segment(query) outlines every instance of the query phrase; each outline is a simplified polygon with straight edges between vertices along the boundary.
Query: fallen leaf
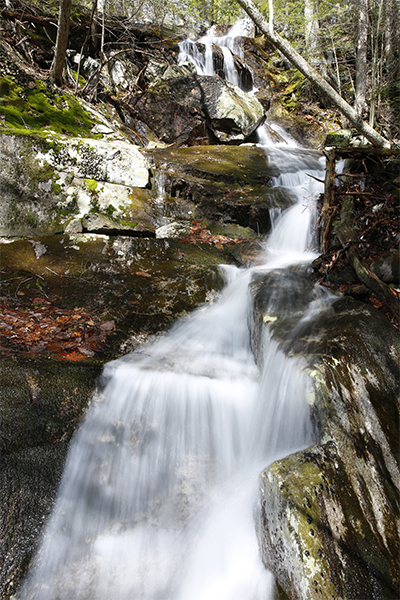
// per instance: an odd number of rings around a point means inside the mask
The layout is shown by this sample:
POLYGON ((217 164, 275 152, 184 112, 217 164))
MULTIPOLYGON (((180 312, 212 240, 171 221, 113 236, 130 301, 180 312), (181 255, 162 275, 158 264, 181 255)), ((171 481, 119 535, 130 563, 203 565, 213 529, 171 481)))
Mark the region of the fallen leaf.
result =
POLYGON ((107 321, 100 324, 100 328, 102 331, 107 332, 111 331, 115 329, 115 324, 114 320, 110 320, 112 321, 107 321))
POLYGON ((79 346, 77 349, 80 353, 86 356, 90 357, 94 356, 94 351, 89 348, 85 346, 79 346))
POLYGON ((137 277, 138 276, 147 277, 151 277, 151 274, 144 272, 138 271, 140 272, 136 272, 137 277))

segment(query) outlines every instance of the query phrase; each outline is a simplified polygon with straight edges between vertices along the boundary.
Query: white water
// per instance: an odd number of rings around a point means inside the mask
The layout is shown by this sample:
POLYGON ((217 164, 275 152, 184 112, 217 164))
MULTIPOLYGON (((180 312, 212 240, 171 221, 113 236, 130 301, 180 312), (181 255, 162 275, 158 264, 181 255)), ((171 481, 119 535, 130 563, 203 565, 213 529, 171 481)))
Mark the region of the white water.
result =
POLYGON ((179 64, 190 62, 195 65, 197 74, 211 76, 215 74, 213 59, 213 43, 221 48, 224 58, 224 69, 225 79, 231 83, 239 86, 239 77, 234 63, 233 54, 240 56, 243 54, 241 45, 239 39, 241 36, 248 35, 249 24, 246 19, 242 19, 232 26, 225 36, 221 36, 205 35, 196 42, 189 40, 185 40, 179 43, 180 51, 178 59, 179 64), (204 55, 198 48, 197 43, 203 44, 205 47, 204 55))
MULTIPOLYGON (((272 140, 261 132, 260 140, 270 161, 278 166, 281 174, 272 184, 289 188, 299 201, 282 216, 277 208, 273 212, 273 229, 267 243, 265 266, 247 270, 223 267, 227 285, 218 303, 202 307, 155 343, 106 366, 104 374, 105 386, 90 409, 71 446, 60 491, 35 564, 18 597, 22 600, 273 600, 274 580, 261 564, 254 526, 254 511, 257 504, 259 474, 271 461, 311 444, 312 438, 307 401, 309 382, 299 363, 286 357, 266 330, 262 373, 256 365, 250 347, 248 322, 250 310, 249 285, 254 272, 309 261, 313 255, 307 249, 311 241, 315 198, 320 192, 323 167, 314 153, 301 150, 280 131, 283 143, 271 149, 272 140)), ((228 34, 222 45, 228 49, 232 35, 228 34)), ((207 61, 198 68, 208 71, 207 61)))
MULTIPOLYGON (((223 67, 225 80, 241 88, 239 75, 234 62, 234 54, 243 59, 243 50, 241 38, 250 36, 252 31, 252 24, 245 18, 237 21, 224 36, 217 36, 208 34, 195 41, 187 39, 179 43, 180 52, 178 58, 178 64, 190 62, 195 66, 197 74, 211 76, 215 75, 213 55, 213 45, 219 46, 224 57, 223 67), (199 50, 198 43, 203 44, 205 48, 204 53, 199 50)), ((261 146, 268 148, 274 147, 297 148, 298 144, 281 126, 273 122, 269 122, 257 130, 258 139, 261 146)), ((255 95, 257 91, 254 87, 248 95, 255 95)))
MULTIPOLYGON (((108 365, 105 370, 106 387, 94 402, 71 447, 59 495, 34 568, 20 594, 20 599, 57 600, 267 600, 273 597, 274 580, 261 564, 254 528, 254 507, 257 501, 258 475, 270 462, 311 443, 307 401, 308 381, 297 361, 289 360, 266 334, 263 373, 256 367, 250 347, 248 326, 249 306, 248 286, 254 270, 240 270, 228 266, 224 268, 227 285, 219 302, 201 308, 154 344, 108 365)), ((312 219, 309 200, 317 193, 315 180, 305 175, 306 170, 317 174, 315 157, 299 150, 285 151, 278 149, 268 155, 286 171, 274 182, 297 191, 299 202, 278 220, 269 239, 266 269, 310 259, 307 247, 312 219)))

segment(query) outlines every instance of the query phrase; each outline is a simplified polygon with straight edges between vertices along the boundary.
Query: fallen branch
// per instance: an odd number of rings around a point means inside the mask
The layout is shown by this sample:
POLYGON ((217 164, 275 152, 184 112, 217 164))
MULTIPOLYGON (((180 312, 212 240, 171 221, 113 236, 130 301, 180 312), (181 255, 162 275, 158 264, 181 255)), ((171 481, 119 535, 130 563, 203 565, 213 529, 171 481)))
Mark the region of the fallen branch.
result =
POLYGON ((336 158, 335 149, 333 149, 326 152, 326 160, 325 183, 324 199, 321 214, 322 250, 323 254, 327 249, 327 240, 331 222, 332 216, 329 219, 329 208, 333 205, 334 193, 335 171, 336 158))

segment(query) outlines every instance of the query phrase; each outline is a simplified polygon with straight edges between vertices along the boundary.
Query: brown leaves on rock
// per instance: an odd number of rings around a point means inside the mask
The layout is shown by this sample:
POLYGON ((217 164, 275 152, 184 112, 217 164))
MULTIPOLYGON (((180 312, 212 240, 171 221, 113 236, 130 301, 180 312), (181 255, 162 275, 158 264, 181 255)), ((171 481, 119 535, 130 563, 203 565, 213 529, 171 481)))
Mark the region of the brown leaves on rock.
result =
POLYGON ((206 226, 197 221, 192 221, 192 224, 190 228, 189 236, 186 238, 181 238, 180 240, 181 242, 197 244, 203 242, 215 245, 218 249, 222 250, 224 245, 232 245, 240 242, 245 240, 237 238, 233 239, 226 236, 220 235, 213 235, 210 230, 207 229, 206 226))
POLYGON ((23 306, 12 302, 6 298, 0 298, 0 355, 9 356, 18 351, 27 356, 35 356, 43 354, 49 354, 59 359, 77 361, 94 356, 95 352, 101 350, 108 334, 115 329, 115 321, 106 321, 97 326, 90 315, 83 308, 75 308, 71 310, 58 308, 48 301, 35 297, 31 302, 33 307, 23 306))

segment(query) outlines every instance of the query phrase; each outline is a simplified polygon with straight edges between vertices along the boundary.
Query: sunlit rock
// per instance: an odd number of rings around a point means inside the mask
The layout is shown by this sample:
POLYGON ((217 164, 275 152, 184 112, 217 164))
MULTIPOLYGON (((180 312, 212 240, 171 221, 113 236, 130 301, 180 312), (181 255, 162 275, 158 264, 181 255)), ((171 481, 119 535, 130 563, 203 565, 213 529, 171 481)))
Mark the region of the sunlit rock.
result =
POLYGON ((189 233, 190 229, 190 222, 173 222, 169 224, 159 227, 156 231, 156 238, 178 238, 187 237, 189 233))
MULTIPOLYGON (((248 95, 238 87, 217 76, 200 76, 188 74, 189 68, 185 63, 184 65, 170 67, 154 81, 152 89, 139 97, 132 100, 132 105, 140 117, 157 135, 163 142, 180 144, 187 143, 193 144, 193 139, 199 136, 202 122, 207 127, 209 134, 222 143, 232 142, 239 143, 249 138, 265 118, 264 108, 256 99, 248 95), (185 114, 192 115, 193 123, 186 123, 184 118, 185 114), (175 115, 178 122, 182 120, 182 124, 178 126, 171 117, 175 115)), ((207 137, 204 131, 203 137, 207 137)))
MULTIPOLYGON (((69 138, 65 136, 50 136, 46 139, 11 135, 1 135, 0 158, 0 191, 2 198, 0 209, 0 235, 39 235, 63 232, 71 220, 82 217, 91 212, 104 212, 106 216, 132 223, 131 204, 135 190, 143 190, 149 183, 149 169, 147 160, 135 146, 120 140, 105 141, 94 139, 69 138)), ((140 219, 135 219, 136 226, 140 219)))

